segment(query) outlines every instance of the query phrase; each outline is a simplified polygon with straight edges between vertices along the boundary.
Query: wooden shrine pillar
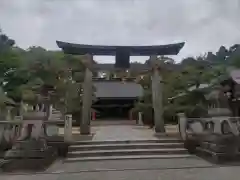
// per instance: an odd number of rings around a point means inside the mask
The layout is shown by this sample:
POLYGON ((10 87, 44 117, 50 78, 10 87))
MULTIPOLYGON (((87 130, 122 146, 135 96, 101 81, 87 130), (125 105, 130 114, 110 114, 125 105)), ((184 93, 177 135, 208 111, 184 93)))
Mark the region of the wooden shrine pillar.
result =
POLYGON ((159 71, 160 71, 160 67, 157 61, 157 56, 151 56, 150 59, 152 67, 152 77, 151 82, 152 80, 152 103, 154 112, 154 116, 155 132, 158 133, 164 133, 165 131, 163 116, 163 110, 162 99, 163 87, 162 82, 162 78, 159 71))
MULTIPOLYGON (((82 115, 80 123, 80 134, 83 135, 87 135, 91 133, 90 123, 91 119, 91 115, 92 97, 93 90, 92 85, 93 87, 92 78, 92 73, 89 68, 86 68, 84 80, 83 87, 83 96, 82 115)), ((92 58, 92 57, 93 56, 89 57, 92 58)), ((91 60, 90 58, 89 60, 91 60)))

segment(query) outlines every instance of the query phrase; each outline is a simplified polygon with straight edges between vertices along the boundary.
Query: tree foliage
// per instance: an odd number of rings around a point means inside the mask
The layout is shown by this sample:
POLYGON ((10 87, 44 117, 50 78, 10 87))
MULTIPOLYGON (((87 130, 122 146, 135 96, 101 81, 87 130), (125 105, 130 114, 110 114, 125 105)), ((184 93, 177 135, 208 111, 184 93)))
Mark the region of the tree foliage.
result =
MULTIPOLYGON (((218 84, 221 76, 225 76, 227 72, 227 69, 233 66, 239 68, 240 66, 240 45, 233 45, 228 49, 222 45, 216 53, 209 52, 205 54, 207 55, 196 57, 188 57, 184 59, 179 63, 173 62, 175 61, 170 58, 162 56, 157 59, 159 65, 160 63, 161 70, 160 72, 162 76, 163 80, 163 94, 164 116, 165 121, 176 121, 176 114, 179 112, 185 112, 189 116, 194 117, 199 116, 199 112, 202 116, 206 115, 207 103, 205 96, 208 91, 203 91, 200 86, 205 84, 218 84), (181 98, 177 98, 173 101, 168 99, 179 96, 182 96, 181 98), (197 89, 195 90, 190 90, 191 89, 197 89), (185 94, 185 96, 181 95, 185 94)), ((145 87, 144 95, 136 105, 136 109, 141 111, 145 109, 151 105, 151 71, 140 78, 139 83, 145 87)), ((149 60, 144 63, 149 64, 149 60)))
POLYGON ((49 51, 41 47, 31 47, 26 50, 24 50, 14 46, 14 41, 4 34, 0 32, 0 85, 3 93, 0 93, 0 104, 4 105, 6 101, 15 101, 18 105, 21 101, 34 105, 47 102, 52 104, 56 107, 63 111, 63 113, 79 110, 81 107, 81 101, 82 85, 85 68, 84 59, 85 61, 85 56, 78 56, 66 55, 59 51, 49 51))

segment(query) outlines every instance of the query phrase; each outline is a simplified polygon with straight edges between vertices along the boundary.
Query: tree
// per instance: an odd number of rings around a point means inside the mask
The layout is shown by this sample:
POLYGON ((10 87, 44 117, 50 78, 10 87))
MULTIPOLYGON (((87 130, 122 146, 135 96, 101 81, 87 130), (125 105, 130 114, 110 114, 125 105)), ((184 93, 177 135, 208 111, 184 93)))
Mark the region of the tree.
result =
POLYGON ((14 44, 15 44, 14 40, 10 39, 7 35, 3 34, 1 30, 0 31, 0 106, 1 110, 4 110, 7 104, 14 104, 14 101, 10 98, 9 98, 7 93, 4 88, 8 81, 6 80, 8 79, 7 77, 17 68, 19 64, 18 63, 17 54, 13 51, 12 50, 14 44))
POLYGON ((0 112, 4 112, 6 110, 6 106, 9 105, 14 105, 15 104, 13 100, 9 98, 8 97, 4 92, 2 88, 0 88, 0 112))
POLYGON ((4 83, 7 75, 12 73, 15 69, 19 67, 19 63, 18 54, 14 51, 12 50, 15 43, 14 40, 10 39, 7 35, 3 34, 0 30, 0 86, 4 86, 4 83))

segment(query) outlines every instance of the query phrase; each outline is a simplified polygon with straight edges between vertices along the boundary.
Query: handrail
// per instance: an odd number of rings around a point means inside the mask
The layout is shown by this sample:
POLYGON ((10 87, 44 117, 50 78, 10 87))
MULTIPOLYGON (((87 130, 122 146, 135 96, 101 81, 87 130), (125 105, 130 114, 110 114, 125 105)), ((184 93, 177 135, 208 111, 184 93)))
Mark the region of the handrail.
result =
POLYGON ((180 136, 183 140, 186 140, 187 136, 186 130, 187 128, 187 119, 184 113, 179 113, 178 116, 179 117, 178 120, 178 124, 180 136))
MULTIPOLYGON (((43 120, 43 123, 46 124, 50 124, 63 125, 65 122, 65 120, 43 120)), ((23 120, 18 120, 8 121, 4 120, 6 121, 0 121, 0 126, 2 124, 6 124, 17 125, 22 124, 24 120, 22 121, 23 120)), ((78 121, 74 120, 71 122, 75 123, 78 121)))
POLYGON ((11 121, 0 121, 0 124, 8 124, 17 125, 22 124, 22 121, 20 120, 15 120, 11 121))
MULTIPOLYGON (((45 124, 50 124, 63 125, 65 124, 65 120, 46 120, 42 122, 45 124)), ((72 120, 72 123, 76 123, 77 121, 76 120, 72 120)))

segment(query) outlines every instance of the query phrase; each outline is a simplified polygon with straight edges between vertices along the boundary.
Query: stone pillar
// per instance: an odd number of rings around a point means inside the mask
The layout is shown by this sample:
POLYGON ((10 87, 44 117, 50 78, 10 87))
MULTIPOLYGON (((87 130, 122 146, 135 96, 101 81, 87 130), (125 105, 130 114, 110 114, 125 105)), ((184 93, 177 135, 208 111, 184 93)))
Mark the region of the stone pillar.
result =
POLYGON ((6 119, 7 121, 11 121, 12 120, 11 111, 13 107, 7 106, 7 110, 6 119))
POLYGON ((51 118, 52 116, 52 112, 53 108, 51 103, 48 107, 48 111, 47 116, 48 114, 48 120, 51 119, 53 118, 51 118))
POLYGON ((67 142, 71 142, 72 140, 72 115, 66 115, 65 118, 64 134, 64 141, 67 142))
POLYGON ((83 87, 83 98, 82 113, 82 117, 80 123, 80 134, 85 135, 87 135, 91 133, 90 130, 90 121, 91 117, 90 116, 91 112, 92 98, 92 73, 87 67, 85 74, 84 82, 83 87))
POLYGON ((143 125, 142 116, 142 112, 139 112, 138 115, 138 125, 143 125))
POLYGON ((37 104, 36 107, 36 108, 37 113, 40 109, 39 104, 37 104))
POLYGON ((159 66, 158 66, 156 61, 157 57, 156 56, 152 56, 150 60, 152 61, 153 72, 152 77, 152 101, 154 113, 154 114, 155 132, 159 133, 163 133, 165 132, 164 121, 162 116, 163 112, 162 99, 162 93, 163 89, 162 82, 162 78, 159 73, 159 66))
POLYGON ((25 112, 23 100, 22 102, 21 100, 20 105, 19 114, 21 117, 24 113, 25 112))
POLYGON ((178 121, 179 131, 180 135, 183 140, 186 140, 187 136, 186 132, 187 128, 187 119, 184 113, 179 113, 178 116, 178 121))
POLYGON ((110 80, 111 79, 111 75, 112 75, 111 71, 110 71, 106 73, 107 77, 107 80, 110 80))
POLYGON ((14 119, 14 121, 19 121, 22 123, 18 125, 16 127, 16 138, 19 138, 21 134, 21 130, 23 126, 23 117, 21 116, 15 116, 14 119))

